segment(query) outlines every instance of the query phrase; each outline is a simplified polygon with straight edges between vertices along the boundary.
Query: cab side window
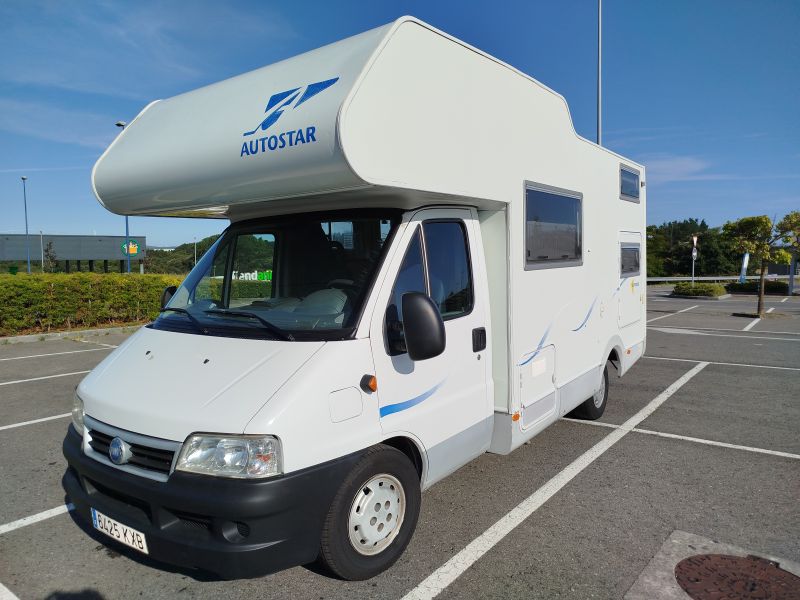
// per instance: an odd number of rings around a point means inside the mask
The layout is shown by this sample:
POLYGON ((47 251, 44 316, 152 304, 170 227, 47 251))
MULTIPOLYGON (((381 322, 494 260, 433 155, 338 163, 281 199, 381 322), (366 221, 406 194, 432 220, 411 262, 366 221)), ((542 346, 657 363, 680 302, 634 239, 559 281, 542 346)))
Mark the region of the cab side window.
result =
POLYGON ((466 235, 462 221, 431 221, 423 224, 429 288, 429 295, 437 306, 443 319, 448 320, 467 314, 473 309, 473 290, 466 235))
POLYGON ((468 314, 473 309, 474 295, 466 232, 462 221, 428 221, 418 228, 407 250, 396 279, 386 314, 386 337, 388 353, 393 356, 406 352, 402 320, 402 296, 409 292, 423 292, 431 298, 445 321, 468 314))

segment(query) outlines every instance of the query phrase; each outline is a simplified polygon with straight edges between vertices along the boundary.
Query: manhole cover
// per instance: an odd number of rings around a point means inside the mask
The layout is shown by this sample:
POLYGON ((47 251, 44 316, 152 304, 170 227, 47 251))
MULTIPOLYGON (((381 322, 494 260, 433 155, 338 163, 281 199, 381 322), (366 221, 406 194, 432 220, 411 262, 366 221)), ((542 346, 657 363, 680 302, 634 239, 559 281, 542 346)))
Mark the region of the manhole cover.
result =
POLYGON ((800 577, 780 568, 778 564, 755 556, 744 557, 719 554, 704 554, 690 557, 679 562, 675 568, 675 578, 683 590, 694 600, 800 600, 800 577))

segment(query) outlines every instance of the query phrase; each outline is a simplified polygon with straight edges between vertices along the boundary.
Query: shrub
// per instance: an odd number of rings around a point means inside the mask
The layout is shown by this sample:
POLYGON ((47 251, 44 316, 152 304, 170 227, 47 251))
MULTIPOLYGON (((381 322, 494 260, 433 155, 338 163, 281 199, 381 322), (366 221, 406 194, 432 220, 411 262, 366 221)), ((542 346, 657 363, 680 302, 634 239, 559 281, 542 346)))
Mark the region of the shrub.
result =
POLYGON ((114 325, 151 320, 158 315, 162 290, 169 285, 179 285, 183 276, 171 275, 106 274, 88 273, 58 274, 46 274, 16 275, 0 274, 0 335, 12 335, 24 332, 35 332, 114 325))
MULTIPOLYGON (((732 293, 753 293, 757 294, 759 291, 759 281, 747 281, 744 283, 734 282, 726 285, 727 290, 732 293)), ((784 281, 770 280, 765 280, 765 293, 769 294, 788 295, 788 282, 784 281)))
POLYGON ((695 283, 693 286, 691 282, 677 282, 673 290, 673 295, 692 296, 714 297, 724 295, 726 292, 725 288, 720 284, 716 283, 695 283))

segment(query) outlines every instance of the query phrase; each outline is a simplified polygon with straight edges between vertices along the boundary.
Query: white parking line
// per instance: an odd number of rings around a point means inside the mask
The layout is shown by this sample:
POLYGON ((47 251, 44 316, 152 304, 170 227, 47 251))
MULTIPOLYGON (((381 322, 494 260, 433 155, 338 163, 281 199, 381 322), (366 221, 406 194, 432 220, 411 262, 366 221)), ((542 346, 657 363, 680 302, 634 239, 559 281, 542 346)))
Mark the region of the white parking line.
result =
POLYGON ((672 395, 709 364, 701 362, 688 371, 628 420, 601 440, 514 508, 404 596, 402 600, 413 600, 432 599, 445 589, 471 566, 587 467, 649 416, 672 395))
MULTIPOLYGON (((735 335, 719 333, 709 333, 705 331, 698 330, 694 330, 690 328, 683 328, 661 327, 652 326, 648 328, 662 333, 688 335, 697 335, 713 337, 739 338, 750 339, 758 339, 795 342, 800 342, 800 338, 791 338, 769 337, 754 335, 735 335)), ((761 333, 760 331, 754 333, 761 333)))
POLYGON ((647 355, 642 358, 657 360, 697 363, 704 362, 711 365, 746 367, 769 369, 795 371, 800 371, 800 368, 752 364, 711 361, 702 361, 694 359, 689 359, 666 357, 660 357, 647 355))
POLYGON ((63 414, 57 415, 52 416, 8 425, 0 426, 0 431, 5 430, 11 429, 33 424, 69 417, 71 416, 71 413, 67 413, 63 414))
POLYGON ((762 320, 760 318, 756 318, 752 321, 741 330, 744 331, 748 331, 762 320))
POLYGON ((34 355, 29 355, 16 357, 4 358, 0 359, 0 362, 6 361, 10 361, 26 359, 33 358, 38 358, 71 354, 100 351, 106 351, 111 348, 92 348, 90 349, 79 350, 71 351, 67 351, 51 353, 34 355))
MULTIPOLYGON (((733 444, 700 438, 692 437, 646 429, 635 428, 631 431, 637 433, 691 442, 706 445, 751 452, 793 459, 800 460, 800 455, 779 451, 747 446, 733 444)), ((621 426, 610 423, 568 418, 562 418, 562 420, 582 424, 602 427, 614 429, 618 429, 621 426)))
POLYGON ((783 303, 787 301, 788 299, 788 297, 783 298, 780 302, 783 303))
POLYGON ((107 348, 116 348, 119 346, 115 345, 107 344, 89 340, 73 338, 72 341, 83 343, 94 344, 106 347, 107 348))
POLYGON ((698 307, 700 305, 695 305, 678 311, 673 313, 671 313, 657 317, 647 320, 647 324, 648 323, 672 316, 681 313, 686 312, 693 309, 698 307))
POLYGON ((27 379, 9 381, 5 382, 0 382, 0 386, 3 386, 21 383, 36 381, 54 378, 64 377, 76 375, 85 374, 91 372, 88 370, 82 371, 67 373, 44 376, 27 379))
POLYGON ((769 308, 766 312, 767 314, 772 313, 775 309, 775 307, 773 307, 769 308))
POLYGON ((29 525, 72 511, 75 507, 70 503, 35 514, 0 526, 0 535, 4 534, 29 525))
POLYGON ((0 600, 19 600, 17 596, 12 593, 7 587, 0 583, 0 600))
MULTIPOLYGON (((681 329, 703 331, 737 332, 741 332, 741 329, 704 327, 674 326, 669 326, 668 329, 681 329)), ((760 330, 752 333, 765 334, 792 335, 800 336, 800 331, 784 331, 764 330, 760 330)), ((648 327, 654 329, 658 326, 648 327)), ((751 337, 749 336, 741 336, 744 337, 751 337)))

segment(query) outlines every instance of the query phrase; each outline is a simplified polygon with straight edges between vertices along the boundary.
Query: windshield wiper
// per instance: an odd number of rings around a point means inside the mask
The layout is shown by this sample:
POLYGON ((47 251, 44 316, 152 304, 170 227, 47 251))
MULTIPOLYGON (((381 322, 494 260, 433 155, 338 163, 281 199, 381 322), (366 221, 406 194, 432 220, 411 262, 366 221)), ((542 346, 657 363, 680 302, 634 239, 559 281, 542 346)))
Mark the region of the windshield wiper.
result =
POLYGON ((251 318, 258 321, 275 336, 285 341, 295 341, 294 336, 290 333, 273 324, 254 313, 245 311, 237 311, 213 309, 204 311, 207 314, 214 314, 228 316, 235 316, 251 318))
POLYGON ((208 335, 208 330, 202 325, 198 319, 187 310, 182 308, 172 307, 166 307, 161 309, 160 309, 159 313, 170 311, 185 315, 187 316, 198 331, 205 335, 208 335))

